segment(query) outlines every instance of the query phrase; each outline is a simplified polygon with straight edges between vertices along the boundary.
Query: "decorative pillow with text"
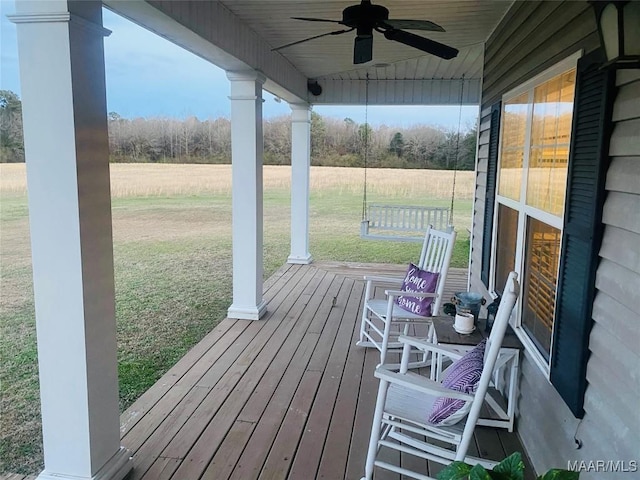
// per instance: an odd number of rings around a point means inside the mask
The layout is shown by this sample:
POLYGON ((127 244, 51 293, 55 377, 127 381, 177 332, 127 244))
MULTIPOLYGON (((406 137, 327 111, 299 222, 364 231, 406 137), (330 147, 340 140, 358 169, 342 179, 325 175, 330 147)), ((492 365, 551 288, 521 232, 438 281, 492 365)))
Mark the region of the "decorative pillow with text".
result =
MULTIPOLYGON (((410 263, 405 276, 402 287, 402 291, 409 293, 415 292, 424 293, 435 293, 439 277, 439 273, 429 272, 421 269, 412 263, 410 263)), ((415 297, 407 295, 397 297, 396 302, 400 308, 420 316, 432 316, 431 305, 434 299, 433 297, 415 297)))

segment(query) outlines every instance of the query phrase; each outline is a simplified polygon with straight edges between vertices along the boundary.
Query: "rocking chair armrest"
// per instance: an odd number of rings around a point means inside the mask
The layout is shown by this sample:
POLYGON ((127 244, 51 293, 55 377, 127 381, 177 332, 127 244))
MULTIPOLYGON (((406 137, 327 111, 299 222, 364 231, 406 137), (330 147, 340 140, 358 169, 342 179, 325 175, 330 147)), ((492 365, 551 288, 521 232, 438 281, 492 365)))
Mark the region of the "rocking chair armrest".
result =
POLYGON ((457 391, 444 387, 438 382, 432 380, 426 377, 409 373, 404 374, 391 370, 385 364, 377 366, 374 375, 381 380, 386 381, 392 384, 403 386, 413 390, 434 396, 471 401, 475 398, 473 395, 457 391))
POLYGON ((465 353, 450 347, 436 344, 425 339, 404 335, 400 335, 397 340, 404 344, 408 344, 415 348, 425 352, 431 352, 443 355, 453 360, 460 359, 465 353))
POLYGON ((386 284, 401 285, 404 280, 404 277, 393 277, 383 276, 368 275, 364 276, 364 281, 368 282, 380 284, 386 284))

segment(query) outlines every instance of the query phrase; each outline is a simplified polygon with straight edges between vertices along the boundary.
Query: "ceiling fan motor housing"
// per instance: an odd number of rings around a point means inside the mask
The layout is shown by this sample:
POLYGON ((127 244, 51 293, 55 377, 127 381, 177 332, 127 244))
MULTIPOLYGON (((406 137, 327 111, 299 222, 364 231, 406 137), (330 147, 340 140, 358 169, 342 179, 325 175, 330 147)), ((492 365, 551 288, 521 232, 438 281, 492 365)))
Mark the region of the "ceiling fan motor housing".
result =
POLYGON ((351 6, 344 9, 342 14, 343 18, 341 23, 352 28, 357 28, 357 35, 371 35, 374 28, 389 18, 389 11, 386 7, 379 5, 373 5, 368 1, 364 1, 360 4, 351 6))

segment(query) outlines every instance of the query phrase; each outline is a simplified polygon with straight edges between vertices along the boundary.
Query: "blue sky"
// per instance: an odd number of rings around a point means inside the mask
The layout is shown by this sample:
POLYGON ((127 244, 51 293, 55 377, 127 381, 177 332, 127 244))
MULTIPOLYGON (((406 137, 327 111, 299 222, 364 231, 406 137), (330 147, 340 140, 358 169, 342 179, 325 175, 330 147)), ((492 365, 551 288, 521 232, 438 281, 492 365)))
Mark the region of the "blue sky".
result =
MULTIPOLYGON (((188 52, 160 37, 104 9, 104 26, 113 32, 105 40, 105 54, 108 110, 114 111, 127 118, 160 116, 181 118, 195 116, 202 120, 207 118, 228 117, 230 113, 229 83, 223 70, 188 52)), ((372 125, 407 126, 422 124, 441 126, 450 129, 458 129, 459 106, 427 107, 423 106, 391 107, 369 106, 368 119, 372 125)), ((19 77, 15 26, 5 17, 15 9, 13 0, 0 0, 1 53, 0 76, 0 89, 13 91, 20 94, 19 77)), ((364 106, 315 106, 314 110, 324 116, 343 118, 349 117, 359 123, 364 123, 365 111, 364 106)), ((286 102, 277 103, 271 95, 265 92, 264 116, 269 117, 289 114, 290 110, 286 102)), ((462 128, 475 124, 477 116, 477 107, 463 107, 462 118, 462 128)))

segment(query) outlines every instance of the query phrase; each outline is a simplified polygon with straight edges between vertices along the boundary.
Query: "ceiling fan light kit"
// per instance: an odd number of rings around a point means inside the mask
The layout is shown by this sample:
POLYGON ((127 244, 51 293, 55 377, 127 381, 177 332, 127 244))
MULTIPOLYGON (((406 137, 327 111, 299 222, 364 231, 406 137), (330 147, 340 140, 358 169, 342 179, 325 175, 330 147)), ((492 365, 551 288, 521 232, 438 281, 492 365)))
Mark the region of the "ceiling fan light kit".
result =
POLYGON ((342 20, 338 20, 304 17, 292 17, 293 19, 305 21, 335 23, 345 26, 349 28, 318 35, 277 47, 272 50, 277 51, 295 45, 326 36, 343 34, 356 30, 357 34, 354 41, 354 49, 353 64, 367 63, 373 59, 373 30, 382 33, 386 39, 398 42, 444 59, 451 59, 458 55, 458 50, 452 47, 406 31, 404 29, 444 32, 444 28, 432 22, 426 20, 404 19, 389 19, 389 11, 386 7, 379 5, 373 5, 370 0, 362 0, 360 4, 349 6, 342 11, 342 20))

